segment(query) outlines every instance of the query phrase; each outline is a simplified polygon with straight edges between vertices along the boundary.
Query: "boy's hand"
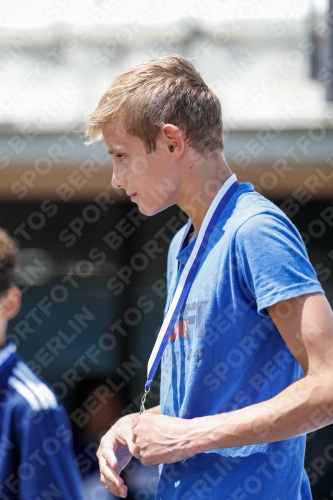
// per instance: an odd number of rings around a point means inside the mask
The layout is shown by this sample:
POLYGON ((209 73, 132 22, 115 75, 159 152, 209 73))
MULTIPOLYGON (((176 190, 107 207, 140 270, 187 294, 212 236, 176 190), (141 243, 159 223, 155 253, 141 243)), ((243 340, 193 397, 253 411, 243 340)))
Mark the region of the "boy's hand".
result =
POLYGON ((132 426, 137 414, 127 415, 118 420, 102 438, 96 454, 99 460, 99 464, 101 477, 101 481, 109 491, 115 495, 123 498, 127 498, 127 487, 122 479, 119 475, 132 456, 134 449, 134 445, 132 441, 132 426))
POLYGON ((189 420, 157 414, 146 413, 139 415, 133 425, 133 443, 135 443, 135 447, 132 454, 137 458, 141 459, 142 464, 147 466, 156 465, 162 463, 174 463, 192 457, 195 453, 192 448, 194 435, 192 436, 190 421, 189 420))

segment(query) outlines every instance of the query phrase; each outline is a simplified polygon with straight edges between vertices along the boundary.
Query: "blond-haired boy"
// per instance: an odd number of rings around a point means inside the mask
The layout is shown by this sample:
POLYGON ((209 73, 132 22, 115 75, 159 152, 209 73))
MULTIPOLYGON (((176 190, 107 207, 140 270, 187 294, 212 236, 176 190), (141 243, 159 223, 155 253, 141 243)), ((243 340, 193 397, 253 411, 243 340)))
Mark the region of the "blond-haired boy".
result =
POLYGON ((238 185, 223 155, 221 106, 218 99, 189 61, 175 54, 144 63, 115 78, 92 114, 87 130, 91 142, 102 138, 113 160, 112 186, 124 189, 143 214, 153 215, 175 203, 189 215, 191 223, 177 234, 170 245, 168 260, 168 294, 166 311, 174 307, 173 297, 180 297, 186 271, 201 245, 205 245, 200 262, 163 353, 160 406, 141 414, 128 415, 119 420, 102 439, 98 452, 102 481, 109 490, 121 497, 127 497, 127 488, 119 474, 118 451, 124 449, 140 459, 144 465, 160 464, 160 477, 156 499, 167 500, 221 499, 304 500, 312 497, 304 466, 305 433, 332 422, 331 383, 333 372, 333 316, 310 262, 298 231, 283 213, 246 183, 238 185), (203 233, 210 223, 212 206, 217 217, 208 235, 203 233), (227 193, 231 196, 222 210, 215 199, 226 199, 227 193))

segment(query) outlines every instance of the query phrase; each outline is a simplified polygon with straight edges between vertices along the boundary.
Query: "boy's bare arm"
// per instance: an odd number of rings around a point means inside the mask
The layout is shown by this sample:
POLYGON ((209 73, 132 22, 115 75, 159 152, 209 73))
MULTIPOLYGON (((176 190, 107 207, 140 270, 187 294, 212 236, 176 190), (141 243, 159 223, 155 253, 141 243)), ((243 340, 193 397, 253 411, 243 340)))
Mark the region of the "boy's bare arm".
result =
POLYGON ((232 412, 188 420, 171 417, 146 414, 133 421, 133 434, 136 446, 132 453, 141 458, 143 464, 171 463, 208 450, 284 440, 309 432, 333 422, 332 384, 333 376, 333 316, 332 311, 325 297, 321 294, 311 294, 282 302, 269 308, 268 311, 290 350, 300 363, 305 375, 272 399, 232 412))

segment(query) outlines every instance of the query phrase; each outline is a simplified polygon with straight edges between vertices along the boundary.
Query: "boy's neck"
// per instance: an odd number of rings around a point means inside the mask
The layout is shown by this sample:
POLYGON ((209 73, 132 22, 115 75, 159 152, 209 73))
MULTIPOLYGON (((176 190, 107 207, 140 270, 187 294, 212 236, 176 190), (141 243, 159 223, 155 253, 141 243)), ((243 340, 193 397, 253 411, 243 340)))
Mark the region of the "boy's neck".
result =
POLYGON ((189 242, 195 238, 199 231, 208 210, 218 191, 232 174, 232 172, 222 156, 209 161, 209 160, 203 165, 192 164, 190 174, 187 179, 187 188, 184 193, 185 195, 179 205, 182 210, 188 215, 192 222, 194 230, 189 240, 189 242))

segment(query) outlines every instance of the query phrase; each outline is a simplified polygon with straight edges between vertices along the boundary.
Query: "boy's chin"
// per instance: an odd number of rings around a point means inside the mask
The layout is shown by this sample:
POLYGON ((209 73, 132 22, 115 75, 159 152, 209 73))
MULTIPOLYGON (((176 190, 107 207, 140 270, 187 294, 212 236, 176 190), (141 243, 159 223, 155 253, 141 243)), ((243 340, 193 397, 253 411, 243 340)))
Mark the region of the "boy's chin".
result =
POLYGON ((139 210, 143 215, 148 216, 152 216, 164 210, 169 207, 156 203, 155 205, 149 205, 145 203, 135 202, 137 205, 139 210))

